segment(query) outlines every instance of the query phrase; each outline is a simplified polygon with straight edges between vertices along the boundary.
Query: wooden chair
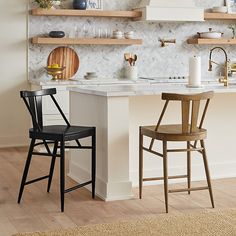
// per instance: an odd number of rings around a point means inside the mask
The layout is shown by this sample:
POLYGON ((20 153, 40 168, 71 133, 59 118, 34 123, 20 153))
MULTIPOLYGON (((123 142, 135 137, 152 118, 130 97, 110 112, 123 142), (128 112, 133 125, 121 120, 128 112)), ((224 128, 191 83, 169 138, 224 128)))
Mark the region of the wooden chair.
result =
POLYGON ((46 89, 38 91, 21 91, 20 94, 24 101, 32 119, 33 128, 29 129, 29 135, 31 139, 31 142, 22 178, 18 199, 18 203, 20 203, 25 185, 28 185, 48 178, 47 192, 49 192, 53 175, 56 157, 60 157, 60 184, 61 206, 61 211, 64 212, 64 194, 85 186, 91 184, 92 184, 92 198, 95 198, 95 186, 96 164, 96 127, 71 126, 70 124, 53 95, 56 94, 56 89, 52 89, 46 89), (65 148, 76 149, 87 149, 92 151, 91 160, 91 180, 68 189, 65 189, 65 148), (56 107, 59 111, 67 125, 59 125, 45 126, 43 125, 42 106, 42 96, 50 96, 56 107), (44 156, 51 156, 52 158, 49 174, 45 176, 32 180, 26 182, 31 160, 33 155, 44 156), (79 141, 79 139, 88 138, 86 137, 91 137, 92 142, 92 146, 82 146, 79 141), (34 151, 34 148, 43 144, 47 151, 43 153, 34 151), (74 141, 76 142, 76 146, 65 145, 67 141, 74 141), (53 144, 54 146, 53 151, 51 151, 48 144, 53 144), (40 140, 37 144, 36 140, 40 140), (58 155, 58 148, 60 152, 58 155))
POLYGON ((139 132, 139 197, 142 198, 142 189, 144 181, 164 180, 164 189, 166 213, 168 213, 168 193, 178 192, 182 192, 186 191, 190 194, 191 191, 202 190, 208 189, 212 205, 214 209, 214 203, 211 183, 206 152, 204 140, 207 136, 207 130, 202 128, 210 100, 214 94, 212 91, 198 94, 190 95, 163 93, 161 99, 166 101, 159 119, 157 125, 151 126, 141 126, 139 132), (196 151, 202 154, 204 163, 207 182, 207 186, 192 188, 191 185, 191 151, 196 151), (163 171, 164 177, 150 178, 143 178, 143 150, 163 158, 163 171), (187 175, 172 176, 168 176, 168 158, 167 154, 173 152, 187 152, 187 175), (161 125, 162 120, 170 101, 180 101, 182 110, 182 124, 165 125, 161 125), (168 179, 176 179, 178 178, 187 178, 188 188, 184 189, 168 190, 168 179), (187 142, 187 149, 168 149, 166 144, 170 141, 181 142, 187 142), (163 154, 153 150, 154 140, 158 140, 162 141, 163 147, 163 154), (199 126, 197 125, 200 111, 200 106, 201 100, 205 100, 205 104, 199 126), (152 139, 148 148, 143 146, 143 140, 145 136, 152 139), (200 143, 200 147, 197 147, 198 140, 200 143))

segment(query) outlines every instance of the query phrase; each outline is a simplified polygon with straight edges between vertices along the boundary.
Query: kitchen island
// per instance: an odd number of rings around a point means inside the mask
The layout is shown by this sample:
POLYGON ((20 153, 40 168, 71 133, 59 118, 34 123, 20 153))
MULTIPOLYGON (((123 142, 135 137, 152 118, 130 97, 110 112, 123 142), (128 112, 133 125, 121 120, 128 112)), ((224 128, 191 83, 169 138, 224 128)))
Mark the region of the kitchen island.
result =
MULTIPOLYGON (((70 88, 70 118, 72 124, 95 126, 97 127, 97 180, 96 191, 97 195, 106 201, 128 199, 133 197, 132 192, 132 186, 137 186, 138 180, 138 134, 139 126, 146 125, 155 124, 160 114, 163 104, 161 97, 161 92, 188 93, 194 93, 212 90, 216 93, 210 105, 209 111, 204 127, 208 129, 208 137, 206 141, 209 161, 212 178, 224 178, 236 176, 235 142, 236 138, 236 112, 234 107, 236 100, 236 85, 231 85, 226 88, 219 84, 209 84, 202 88, 195 89, 191 89, 182 84, 148 83, 150 84, 118 85, 110 85, 84 86, 80 88, 70 88)), ((90 153, 87 151, 72 150, 70 159, 69 176, 79 182, 86 181, 90 175, 90 153)), ((162 168, 161 159, 154 158, 151 154, 145 153, 145 157, 148 156, 151 158, 146 158, 144 164, 144 176, 149 177, 162 176, 162 168)), ((170 155, 169 168, 170 175, 181 174, 186 174, 186 155, 180 154, 170 155)), ((203 164, 199 154, 194 152, 192 162, 193 180, 200 180, 205 179, 203 164)), ((171 105, 164 119, 164 123, 175 123, 179 121, 180 107, 176 105, 171 105)), ((172 144, 175 147, 180 144, 172 144)), ((90 140, 85 140, 85 142, 90 142, 90 140)))

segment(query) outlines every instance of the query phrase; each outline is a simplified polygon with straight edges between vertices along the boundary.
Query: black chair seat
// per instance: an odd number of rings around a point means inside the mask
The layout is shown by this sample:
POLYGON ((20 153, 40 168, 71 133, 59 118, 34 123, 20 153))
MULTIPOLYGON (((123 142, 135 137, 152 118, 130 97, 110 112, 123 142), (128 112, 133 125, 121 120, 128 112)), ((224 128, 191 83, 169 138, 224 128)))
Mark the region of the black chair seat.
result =
POLYGON ((66 142, 67 141, 83 138, 85 138, 91 136, 91 135, 94 130, 94 128, 93 127, 75 126, 71 126, 69 127, 65 125, 54 125, 50 126, 43 126, 41 131, 38 131, 33 128, 32 127, 29 131, 30 135, 30 138, 42 139, 52 140, 56 140, 61 139, 62 136, 66 142))

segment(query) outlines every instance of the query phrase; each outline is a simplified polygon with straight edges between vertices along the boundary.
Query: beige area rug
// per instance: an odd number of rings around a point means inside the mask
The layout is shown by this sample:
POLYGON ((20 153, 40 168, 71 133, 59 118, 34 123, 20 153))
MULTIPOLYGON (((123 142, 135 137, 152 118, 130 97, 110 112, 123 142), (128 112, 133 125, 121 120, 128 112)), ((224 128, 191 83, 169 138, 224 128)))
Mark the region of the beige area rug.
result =
POLYGON ((152 217, 147 217, 132 221, 121 222, 108 224, 90 225, 67 230, 63 230, 41 233, 24 233, 13 235, 16 236, 109 236, 147 236, 184 236, 236 236, 236 209, 234 210, 214 211, 188 214, 168 215, 169 214, 152 217))

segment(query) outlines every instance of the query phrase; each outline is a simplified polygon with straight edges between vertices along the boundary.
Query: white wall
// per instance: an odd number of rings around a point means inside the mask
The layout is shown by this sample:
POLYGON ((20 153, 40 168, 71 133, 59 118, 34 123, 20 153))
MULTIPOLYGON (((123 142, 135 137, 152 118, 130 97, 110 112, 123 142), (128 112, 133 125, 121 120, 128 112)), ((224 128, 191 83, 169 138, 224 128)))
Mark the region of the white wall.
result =
POLYGON ((20 90, 28 88, 27 77, 27 0, 12 0, 8 1, 4 0, 0 0, 0 67, 0 147, 25 145, 28 141, 27 135, 29 124, 28 114, 27 114, 23 103, 19 95, 20 90))

